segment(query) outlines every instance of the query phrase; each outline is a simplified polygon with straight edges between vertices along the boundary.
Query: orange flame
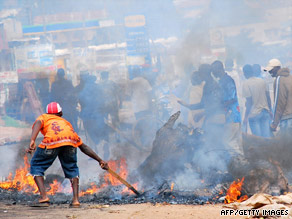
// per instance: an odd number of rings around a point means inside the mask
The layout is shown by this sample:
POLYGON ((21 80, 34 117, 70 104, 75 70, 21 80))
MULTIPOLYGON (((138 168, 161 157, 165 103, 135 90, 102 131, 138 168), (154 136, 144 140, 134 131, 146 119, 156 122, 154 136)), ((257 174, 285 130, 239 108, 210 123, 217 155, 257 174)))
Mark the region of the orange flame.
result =
POLYGON ((97 192, 97 191, 101 189, 101 187, 98 187, 95 183, 91 183, 91 187, 86 190, 87 191, 82 191, 80 192, 80 196, 88 195, 89 194, 93 194, 97 192))
POLYGON ((29 166, 29 164, 27 156, 25 156, 24 159, 24 166, 25 167, 21 166, 16 170, 14 178, 11 176, 14 175, 10 172, 8 178, 7 176, 7 181, 3 182, 0 182, 0 188, 2 188, 6 190, 13 190, 15 189, 19 191, 30 192, 36 193, 38 190, 33 178, 33 176, 29 175, 29 170, 28 172, 29 166))
MULTIPOLYGON (((0 188, 7 190, 14 190, 21 191, 29 193, 37 193, 38 189, 36 185, 32 175, 29 174, 29 170, 30 166, 29 164, 27 154, 24 157, 24 166, 25 167, 21 166, 16 170, 13 178, 13 173, 10 172, 7 178, 4 182, 0 182, 0 188)), ((91 186, 85 191, 80 191, 80 196, 97 193, 100 189, 109 185, 113 186, 117 186, 123 184, 106 171, 103 177, 104 181, 99 187, 95 183, 91 183, 91 186)), ((126 159, 123 158, 119 160, 111 160, 108 162, 109 166, 123 178, 126 179, 128 175, 126 159)), ((72 192, 72 189, 68 190, 68 189, 62 187, 61 183, 55 180, 49 186, 47 193, 49 195, 53 195, 57 193, 57 192, 70 193, 72 192)), ((126 187, 121 193, 129 192, 133 192, 126 187)), ((135 188, 138 186, 135 184, 135 188)))
MULTIPOLYGON (((82 191, 80 192, 80 196, 82 196, 88 194, 93 194, 95 193, 102 188, 103 188, 110 185, 113 186, 118 186, 122 184, 121 182, 109 173, 107 172, 106 171, 103 177, 104 183, 99 186, 99 187, 93 183, 91 183, 91 187, 86 190, 87 191, 82 191)), ((107 162, 110 168, 114 171, 118 173, 122 178, 127 179, 128 174, 127 167, 126 159, 124 158, 119 159, 121 160, 111 160, 107 162)), ((122 190, 122 193, 128 193, 133 192, 126 187, 122 190)), ((132 186, 135 188, 137 187, 137 183, 132 186)))
MULTIPOLYGON (((108 164, 111 169, 116 172, 124 179, 126 179, 128 175, 126 159, 125 158, 121 158, 123 159, 116 161, 112 160, 108 161, 108 164)), ((110 174, 108 173, 107 172, 104 176, 104 180, 109 184, 115 186, 123 184, 117 179, 110 174)))
MULTIPOLYGON (((118 186, 122 184, 119 180, 112 176, 110 173, 106 172, 105 173, 103 177, 104 183, 102 184, 98 187, 96 184, 92 183, 91 182, 91 187, 86 190, 87 191, 82 191, 80 192, 80 196, 82 196, 88 194, 93 194, 95 193, 102 188, 103 188, 110 185, 113 186, 118 186)), ((124 158, 119 159, 121 160, 111 160, 107 162, 110 168, 114 171, 118 173, 122 178, 127 179, 128 175, 126 159, 124 158)), ((130 193, 134 192, 126 187, 122 190, 122 193, 130 193)), ((139 187, 137 182, 136 184, 132 185, 135 188, 139 187)))
MULTIPOLYGON (((130 194, 135 193, 127 187, 126 187, 122 190, 122 194, 130 194)), ((138 183, 136 183, 131 185, 134 187, 137 191, 138 183)))
POLYGON ((172 181, 171 186, 170 190, 171 189, 172 192, 174 188, 174 183, 172 181))
POLYGON ((240 198, 241 193, 241 189, 243 184, 244 178, 244 176, 240 181, 238 178, 237 182, 235 181, 231 184, 227 192, 226 199, 225 197, 224 203, 226 204, 236 202, 241 202, 249 198, 247 197, 249 196, 245 195, 241 197, 240 198))
POLYGON ((61 183, 59 182, 55 179, 51 185, 50 183, 50 190, 48 191, 47 192, 48 195, 53 195, 57 193, 58 192, 62 192, 62 190, 61 183))

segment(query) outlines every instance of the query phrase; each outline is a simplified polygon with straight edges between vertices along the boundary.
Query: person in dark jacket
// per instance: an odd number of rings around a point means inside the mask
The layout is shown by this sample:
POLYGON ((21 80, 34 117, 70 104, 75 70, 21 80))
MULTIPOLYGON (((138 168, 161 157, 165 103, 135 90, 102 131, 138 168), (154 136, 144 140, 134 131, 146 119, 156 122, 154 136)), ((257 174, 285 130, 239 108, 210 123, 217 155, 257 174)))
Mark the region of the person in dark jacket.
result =
POLYGON ((269 72, 273 78, 275 76, 274 87, 274 99, 273 120, 270 126, 272 131, 276 131, 279 124, 280 126, 280 130, 283 134, 287 132, 291 133, 292 127, 292 76, 288 68, 281 68, 281 62, 277 59, 271 59, 267 66, 264 70, 269 72))
POLYGON ((55 101, 59 103, 63 106, 63 111, 65 115, 64 117, 71 123, 75 131, 77 132, 79 131, 77 123, 78 119, 78 113, 77 109, 78 101, 77 95, 74 87, 71 81, 67 79, 65 79, 65 72, 63 68, 61 68, 57 70, 56 80, 52 83, 50 97, 50 101, 55 101))
POLYGON ((98 149, 98 146, 103 139, 106 143, 104 145, 104 151, 106 151, 106 159, 110 157, 107 144, 109 141, 109 134, 111 129, 105 122, 105 118, 107 120, 108 112, 104 110, 106 96, 104 96, 103 90, 99 84, 95 83, 97 77, 88 73, 86 73, 81 75, 84 85, 78 96, 79 101, 81 108, 80 117, 83 122, 83 126, 86 132, 95 145, 94 149, 97 153, 98 149))

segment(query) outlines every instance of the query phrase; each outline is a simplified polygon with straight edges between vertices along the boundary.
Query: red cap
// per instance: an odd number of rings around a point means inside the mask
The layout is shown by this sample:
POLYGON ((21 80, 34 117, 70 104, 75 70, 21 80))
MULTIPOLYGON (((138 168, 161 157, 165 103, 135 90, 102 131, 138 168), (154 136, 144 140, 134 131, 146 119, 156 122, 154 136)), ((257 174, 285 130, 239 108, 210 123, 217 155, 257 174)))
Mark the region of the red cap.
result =
POLYGON ((56 102, 52 102, 48 104, 46 108, 46 113, 50 114, 54 114, 58 113, 62 111, 62 109, 58 103, 56 102))

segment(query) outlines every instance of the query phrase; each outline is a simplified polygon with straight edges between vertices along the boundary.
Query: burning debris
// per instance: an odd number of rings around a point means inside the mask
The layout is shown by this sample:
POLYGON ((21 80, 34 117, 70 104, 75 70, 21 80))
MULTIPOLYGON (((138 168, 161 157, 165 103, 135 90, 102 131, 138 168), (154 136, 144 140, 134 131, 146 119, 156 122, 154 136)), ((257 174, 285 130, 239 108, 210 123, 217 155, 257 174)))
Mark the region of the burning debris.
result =
MULTIPOLYGON (((175 113, 169 120, 157 133, 153 145, 152 153, 137 170, 146 177, 142 181, 134 182, 138 173, 128 175, 126 158, 108 161, 109 171, 101 175, 100 180, 98 184, 91 182, 88 186, 82 184, 80 194, 81 198, 81 202, 95 202, 111 204, 112 203, 132 203, 155 202, 163 202, 193 204, 200 204, 214 202, 218 201, 219 190, 203 195, 197 195, 196 192, 182 191, 175 187, 175 183, 168 180, 174 177, 176 172, 179 172, 185 169, 184 165, 186 161, 191 163, 191 158, 190 154, 194 154, 194 148, 190 148, 186 142, 184 145, 179 145, 179 141, 187 142, 189 137, 199 143, 199 133, 194 133, 190 134, 189 129, 180 124, 175 128, 173 128, 176 120, 179 118, 180 112, 175 113), (177 167, 171 171, 166 164, 175 159, 177 167), (156 187, 148 187, 142 184, 150 181, 152 177, 155 179, 151 185, 156 187), (138 192, 138 187, 145 189, 142 193, 138 192), (159 163, 155 162, 150 163, 152 159, 156 159, 160 161, 159 163), (179 154, 176 158, 172 155, 179 154), (162 153, 168 150, 168 154, 162 153), (172 135, 172 139, 167 137, 172 135), (169 139, 165 143, 165 138, 169 139), (126 180, 134 184, 129 184, 126 180), (163 157, 156 157, 160 155, 163 157)), ((4 198, 8 196, 15 201, 30 201, 34 199, 29 197, 36 197, 37 189, 33 181, 33 177, 28 174, 29 165, 27 157, 25 155, 24 160, 25 165, 17 169, 14 178, 12 173, 4 182, 0 183, 1 192, 4 198), (20 169, 22 173, 20 178, 18 175, 20 169)), ((68 196, 71 192, 71 188, 67 187, 64 178, 50 179, 51 183, 47 185, 48 194, 52 196, 51 199, 54 203, 61 203, 68 202, 68 196)))
MULTIPOLYGON (((102 177, 101 184, 90 183, 88 186, 83 185, 80 192, 81 202, 91 202, 107 204, 118 204, 141 203, 152 202, 150 203, 163 202, 168 202, 174 204, 202 204, 208 202, 213 202, 207 197, 199 197, 193 194, 177 192, 173 190, 174 185, 169 185, 166 181, 155 191, 148 191, 141 194, 133 187, 137 187, 137 183, 129 189, 124 187, 121 182, 114 177, 109 173, 105 172, 102 177), (133 195, 133 191, 138 196, 133 195)), ((18 168, 14 176, 11 172, 5 181, 0 183, 1 200, 6 202, 15 203, 29 203, 34 201, 37 197, 36 193, 38 192, 32 176, 28 173, 29 166, 28 159, 25 155, 24 160, 25 165, 18 168)), ((52 202, 58 204, 62 204, 69 203, 69 196, 71 193, 71 187, 67 188, 63 179, 58 181, 56 175, 52 183, 47 185, 48 193, 52 202)), ((112 172, 116 171, 126 179, 128 175, 125 159, 121 159, 116 161, 110 161, 108 165, 112 168, 112 172)), ((130 188, 132 186, 128 184, 130 188)))
MULTIPOLYGON (((82 196, 96 193, 106 187, 120 187, 122 183, 127 185, 130 189, 137 194, 139 193, 134 187, 127 183, 122 177, 128 177, 127 176, 128 174, 126 161, 123 157, 122 159, 116 161, 112 160, 108 162, 110 168, 109 169, 108 173, 103 174, 103 180, 101 185, 96 185, 95 183, 91 183, 87 189, 80 191, 80 196, 82 196), (121 178, 115 171, 116 171, 122 176, 121 178)), ((29 173, 29 164, 27 155, 24 156, 24 166, 20 166, 15 172, 14 177, 11 172, 4 182, 0 182, 0 188, 3 191, 15 192, 28 193, 36 194, 38 191, 33 178, 29 173)), ((63 186, 64 178, 54 175, 53 181, 47 185, 48 189, 47 193, 50 195, 54 195, 58 193, 71 194, 71 188, 68 189, 64 184, 63 186)), ((130 190, 126 189, 122 189, 121 193, 125 194, 129 193, 130 190)), ((48 179, 52 177, 51 175, 48 175, 48 179)))
POLYGON ((35 184, 33 177, 31 175, 27 175, 29 174, 28 168, 29 170, 29 165, 28 158, 26 155, 24 158, 24 166, 20 166, 15 172, 14 178, 12 173, 9 174, 6 181, 2 182, 0 182, 0 188, 13 191, 13 190, 25 192, 29 192, 36 193, 37 191, 37 187, 35 184))
POLYGON ((137 171, 143 179, 143 183, 147 186, 151 186, 160 185, 164 179, 173 179, 178 172, 182 172, 185 168, 184 164, 191 163, 195 149, 195 147, 199 145, 200 140, 196 132, 190 135, 189 130, 186 126, 180 124, 174 129, 174 125, 176 121, 180 115, 180 110, 178 112, 172 115, 169 120, 165 123, 163 127, 158 130, 153 144, 152 150, 150 154, 146 159, 140 166, 137 171), (188 144, 188 141, 192 141, 192 144, 188 144))
POLYGON ((244 151, 248 164, 244 167, 231 163, 232 167, 230 167, 230 173, 237 179, 245 178, 243 188, 248 196, 251 196, 256 193, 265 193, 269 194, 278 195, 286 193, 289 191, 287 177, 285 176, 291 169, 291 163, 289 160, 287 153, 283 153, 280 151, 291 151, 291 137, 283 136, 281 138, 277 137, 273 138, 263 138, 251 135, 246 135, 246 133, 243 137, 243 147, 244 151))
MULTIPOLYGON (((230 162, 229 172, 217 172, 211 177, 204 175, 197 162, 193 159, 193 155, 200 151, 204 142, 204 134, 198 130, 192 130, 181 124, 174 125, 180 115, 179 111, 170 117, 168 121, 157 131, 152 150, 150 154, 136 171, 129 172, 126 158, 123 157, 115 160, 108 161, 109 171, 100 175, 99 183, 91 182, 87 185, 81 185, 80 190, 80 202, 90 202, 106 204, 122 204, 151 202, 151 203, 192 204, 214 203, 223 202, 227 203, 241 202, 259 191, 270 191, 271 187, 281 181, 284 186, 286 182, 283 170, 283 163, 279 162, 275 155, 266 159, 271 153, 262 153, 258 157, 259 150, 270 147, 275 143, 274 140, 257 138, 245 135, 244 140, 245 155, 249 163, 248 167, 243 168, 239 165, 234 165, 230 162), (194 186, 187 190, 181 186, 178 180, 180 175, 185 179, 195 177, 197 181, 193 181, 194 186), (261 183, 266 180, 268 185, 261 183), (257 148, 261 144, 263 148, 257 148)), ((24 165, 20 166, 15 172, 10 174, 0 185, 1 200, 9 201, 16 203, 31 202, 37 198, 37 188, 31 175, 29 175, 29 164, 27 156, 24 156, 24 165)), ((47 188, 51 201, 56 204, 69 203, 71 191, 70 183, 63 178, 57 175, 48 175, 46 181, 49 181, 47 188)))
POLYGON ((237 181, 238 182, 234 181, 233 182, 230 186, 228 190, 225 198, 224 203, 228 204, 229 203, 237 202, 241 202, 247 199, 248 199, 248 197, 247 195, 241 196, 241 191, 244 179, 243 177, 242 179, 237 181))

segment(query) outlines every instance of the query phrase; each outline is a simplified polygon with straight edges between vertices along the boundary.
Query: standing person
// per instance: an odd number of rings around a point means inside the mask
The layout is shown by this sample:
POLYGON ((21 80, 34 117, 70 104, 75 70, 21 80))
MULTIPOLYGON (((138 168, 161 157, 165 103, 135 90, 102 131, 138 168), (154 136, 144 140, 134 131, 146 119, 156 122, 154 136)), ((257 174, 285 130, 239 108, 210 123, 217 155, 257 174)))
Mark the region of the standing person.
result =
POLYGON ((269 127, 270 123, 270 119, 272 114, 271 111, 271 102, 268 88, 266 82, 262 78, 256 77, 259 76, 258 72, 255 74, 252 66, 247 64, 243 67, 243 71, 245 76, 247 80, 243 84, 243 92, 242 90, 243 95, 246 99, 246 109, 244 118, 243 123, 246 128, 249 121, 249 123, 252 134, 258 136, 267 137, 271 137, 271 132, 269 127))
POLYGON ((195 104, 188 104, 183 102, 179 100, 178 103, 192 110, 203 109, 203 112, 197 114, 195 119, 200 119, 203 115, 205 118, 202 127, 204 134, 204 143, 203 152, 197 159, 202 159, 202 161, 208 157, 212 156, 213 160, 212 158, 206 165, 204 161, 199 168, 206 169, 211 169, 212 171, 219 172, 225 171, 226 166, 226 162, 229 158, 229 154, 226 153, 224 136, 226 119, 225 114, 222 88, 218 84, 211 75, 211 66, 208 64, 203 64, 199 66, 198 71, 194 72, 192 76, 192 84, 200 84, 204 82, 203 92, 202 97, 200 102, 195 104))
POLYGON ((237 94, 240 110, 240 112, 244 112, 244 98, 242 94, 242 83, 244 79, 244 77, 239 69, 235 68, 234 63, 235 62, 231 59, 226 59, 224 65, 225 63, 225 70, 228 75, 234 80, 236 86, 237 94))
POLYGON ((262 73, 261 66, 258 64, 253 64, 252 67, 253 72, 255 77, 262 78, 263 78, 262 74, 260 73, 262 73))
MULTIPOLYGON (((97 77, 88 73, 81 74, 82 82, 84 85, 78 96, 81 108, 80 117, 82 119, 84 128, 89 136, 96 146, 104 139, 107 143, 109 140, 109 135, 110 129, 104 121, 108 114, 104 109, 105 96, 104 96, 101 88, 99 84, 95 83, 97 77)), ((104 146, 104 151, 108 151, 108 146, 104 146)), ((93 148, 96 152, 98 151, 97 147, 93 148)), ((109 156, 109 152, 107 152, 105 156, 109 156)))
POLYGON ((34 179, 40 193, 39 204, 49 205, 49 201, 44 184, 44 173, 53 163, 58 155, 65 177, 70 179, 73 192, 73 199, 70 207, 80 207, 79 198, 79 170, 77 164, 77 148, 79 147, 82 152, 100 163, 101 168, 106 169, 108 168, 108 164, 101 159, 92 149, 83 143, 81 139, 74 130, 71 124, 66 120, 62 118, 62 109, 59 104, 55 102, 50 102, 46 108, 46 113, 38 117, 33 125, 30 144, 26 152, 31 153, 36 150, 31 161, 31 167, 30 172, 34 179), (35 141, 40 131, 44 136, 42 141, 36 149, 35 141))
POLYGON ((153 116, 154 108, 152 100, 155 99, 154 91, 151 85, 147 79, 143 75, 140 68, 135 68, 132 73, 131 78, 130 84, 131 90, 131 102, 133 111, 135 118, 135 122, 132 127, 132 131, 134 139, 139 145, 143 147, 147 147, 152 146, 153 139, 158 128, 159 123, 157 121, 153 116))
POLYGON ((119 124, 119 113, 118 115, 119 110, 119 106, 120 102, 119 98, 120 92, 118 87, 117 84, 110 80, 109 79, 109 73, 108 71, 104 71, 100 73, 101 78, 101 82, 99 83, 101 87, 103 94, 106 98, 105 97, 104 109, 106 114, 110 115, 112 122, 112 123, 116 128, 119 124))
POLYGON ((39 97, 43 108, 45 108, 48 103, 50 102, 49 98, 51 98, 48 96, 49 90, 49 79, 45 77, 39 77, 41 78, 36 78, 34 81, 35 88, 36 92, 37 93, 39 97))
MULTIPOLYGON (((190 89, 189 99, 189 103, 191 104, 195 104, 200 102, 202 98, 203 94, 203 88, 205 84, 205 80, 204 82, 199 76, 199 74, 198 72, 194 72, 191 77, 191 83, 192 85, 190 89)), ((204 111, 201 109, 197 109, 199 110, 191 110, 188 114, 188 122, 190 127, 195 127, 193 128, 201 127, 203 123, 202 124, 203 121, 202 116, 204 111)))
POLYGON ((78 113, 77 109, 78 101, 76 92, 74 87, 71 81, 66 79, 65 78, 65 72, 63 68, 61 68, 57 70, 56 80, 52 83, 50 96, 50 101, 56 101, 62 105, 63 106, 63 110, 65 114, 65 118, 71 123, 75 131, 77 132, 79 131, 77 123, 78 119, 78 113))
POLYGON ((132 95, 131 96, 131 100, 136 120, 138 120, 144 117, 145 116, 150 115, 152 114, 151 109, 151 101, 153 94, 152 88, 150 84, 141 74, 141 70, 137 68, 135 69, 134 69, 130 84, 131 88, 132 95))
POLYGON ((195 104, 189 104, 182 102, 184 101, 179 100, 178 103, 192 110, 204 109, 204 116, 206 117, 204 122, 203 129, 209 132, 218 132, 213 130, 217 130, 222 129, 225 122, 225 118, 224 111, 222 91, 220 87, 212 77, 211 74, 211 66, 208 64, 203 64, 199 66, 199 70, 193 73, 192 78, 192 83, 200 83, 205 82, 203 89, 202 97, 200 102, 195 104), (214 128, 209 128, 212 127, 217 127, 220 129, 214 128))
POLYGON ((179 100, 178 103, 192 110, 202 109, 205 110, 201 113, 197 114, 195 119, 199 119, 205 117, 202 127, 203 131, 204 130, 207 148, 216 151, 221 148, 221 150, 223 146, 224 148, 222 135, 223 136, 225 121, 226 123, 224 110, 222 90, 216 81, 212 78, 211 73, 211 66, 208 64, 203 64, 199 66, 199 70, 193 73, 192 78, 192 83, 200 83, 205 82, 203 89, 202 97, 200 102, 195 104, 189 104, 182 102, 184 101, 179 100))
POLYGON ((272 131, 276 131, 278 125, 280 124, 280 130, 283 134, 287 133, 291 134, 292 124, 292 76, 288 68, 281 68, 281 62, 277 59, 271 59, 267 66, 264 70, 270 72, 271 76, 276 78, 274 82, 274 103, 273 116, 273 120, 270 126, 272 131))
POLYGON ((212 72, 222 90, 223 96, 222 102, 224 106, 226 122, 224 129, 225 129, 225 136, 226 145, 232 157, 242 157, 243 155, 242 141, 241 128, 241 118, 238 100, 237 95, 237 91, 235 83, 233 79, 226 73, 222 62, 217 60, 211 64, 212 72))

